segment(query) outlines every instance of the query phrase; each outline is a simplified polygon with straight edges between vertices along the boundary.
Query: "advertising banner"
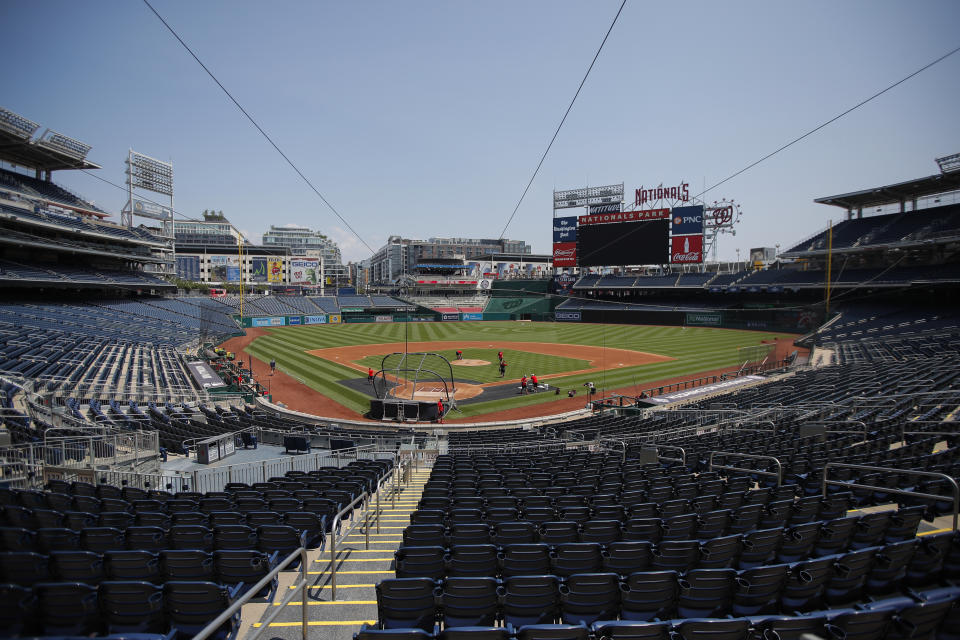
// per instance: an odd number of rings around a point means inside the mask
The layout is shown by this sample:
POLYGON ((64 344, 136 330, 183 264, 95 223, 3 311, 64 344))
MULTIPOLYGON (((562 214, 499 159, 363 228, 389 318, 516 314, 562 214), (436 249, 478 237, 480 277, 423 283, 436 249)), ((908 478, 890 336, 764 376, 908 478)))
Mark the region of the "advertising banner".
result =
POLYGON ((690 236, 679 236, 671 238, 671 263, 677 264, 690 263, 699 263, 703 262, 703 235, 692 235, 690 236))
POLYGON ((172 210, 168 207, 134 198, 133 203, 133 213, 138 216, 159 220, 168 220, 172 218, 172 210))
POLYGON ((482 313, 465 312, 461 314, 462 321, 480 321, 484 318, 482 313))
POLYGON ((229 282, 239 282, 240 278, 240 268, 239 257, 235 256, 210 256, 210 278, 212 281, 229 282))
POLYGON ((598 214, 619 213, 621 210, 621 203, 617 202, 617 203, 600 204, 596 205, 590 205, 588 209, 588 214, 598 214))
POLYGON ((341 315, 337 314, 332 314, 328 315, 328 323, 331 324, 340 324, 341 322, 341 315))
POLYGON ((290 284, 309 285, 316 285, 318 282, 319 258, 292 258, 290 261, 290 275, 289 280, 290 284))
POLYGON ((302 316, 289 316, 288 319, 288 324, 292 326, 295 325, 301 325, 302 316))
POLYGON ((553 263, 554 267, 573 267, 577 266, 577 246, 576 242, 566 242, 564 243, 554 243, 553 248, 553 263))
POLYGON ((285 326, 285 322, 286 318, 281 316, 282 317, 257 317, 251 318, 251 326, 258 327, 285 326))
POLYGON ((460 317, 459 313, 445 313, 441 315, 443 321, 459 321, 460 317))
POLYGON ((283 258, 269 258, 267 261, 267 281, 273 283, 283 283, 283 258))
POLYGON ((253 257, 251 261, 250 281, 260 283, 267 282, 268 267, 266 258, 260 257, 253 257))
POLYGON ((327 324, 327 315, 309 315, 303 317, 303 324, 307 325, 322 324, 327 324))
POLYGON ((686 312, 685 325, 697 326, 718 327, 722 326, 722 313, 718 312, 686 312))
POLYGON ((376 315, 373 320, 377 323, 384 323, 393 322, 393 317, 389 315, 376 315))
POLYGON ((672 235, 703 234, 703 205, 698 206, 676 207, 672 210, 671 217, 672 222, 671 229, 672 235))
POLYGON ((572 216, 568 217, 553 218, 553 238, 554 242, 572 242, 576 240, 576 234, 577 216, 572 216))
POLYGON ((199 256, 185 255, 176 255, 176 273, 178 278, 191 281, 200 281, 200 260, 199 256))
POLYGON ((631 211, 603 214, 585 215, 579 216, 578 221, 579 225, 598 224, 618 222, 634 222, 641 221, 665 219, 670 217, 670 208, 656 209, 631 211))
POLYGON ((555 311, 555 319, 558 321, 572 321, 577 322, 581 321, 581 312, 577 311, 555 311))

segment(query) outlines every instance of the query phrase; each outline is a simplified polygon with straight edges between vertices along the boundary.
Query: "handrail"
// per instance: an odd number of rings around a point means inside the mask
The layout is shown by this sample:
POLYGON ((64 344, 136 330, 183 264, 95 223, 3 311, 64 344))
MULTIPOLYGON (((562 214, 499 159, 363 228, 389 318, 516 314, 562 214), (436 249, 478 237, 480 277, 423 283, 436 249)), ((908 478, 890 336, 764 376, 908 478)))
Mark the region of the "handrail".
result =
POLYGON ((736 452, 711 451, 709 461, 709 470, 718 469, 737 471, 741 471, 753 474, 774 477, 777 479, 777 487, 782 486, 782 480, 783 470, 782 465, 777 457, 763 455, 747 454, 736 452), (777 473, 725 465, 714 465, 714 459, 715 455, 726 456, 737 456, 742 458, 772 460, 777 465, 777 473))
POLYGON ((665 456, 660 456, 658 452, 658 458, 670 461, 679 461, 681 465, 686 466, 686 461, 687 455, 685 449, 682 447, 670 445, 664 445, 654 444, 654 448, 658 450, 662 449, 666 449, 674 451, 679 451, 681 456, 680 458, 672 458, 665 456))
POLYGON ((822 485, 822 495, 826 497, 828 484, 853 488, 874 490, 897 495, 907 495, 927 499, 942 501, 946 497, 937 495, 901 489, 894 489, 885 487, 846 482, 841 480, 828 480, 827 476, 830 468, 844 468, 856 470, 885 472, 935 478, 948 481, 952 487, 953 497, 953 519, 952 528, 955 532, 958 528, 958 514, 960 514, 960 486, 954 478, 946 474, 935 472, 919 471, 894 468, 829 462, 824 467, 822 485))
POLYGON ((193 637, 196 640, 204 640, 216 632, 223 623, 227 621, 249 601, 275 578, 290 564, 299 557, 300 561, 300 578, 290 587, 282 601, 269 608, 274 610, 264 619, 260 622, 260 626, 251 631, 245 640, 254 640, 263 632, 299 591, 301 596, 302 640, 308 640, 308 611, 306 606, 307 602, 307 574, 308 562, 307 551, 303 546, 293 552, 273 569, 242 596, 234 601, 231 605, 193 637))
MULTIPOLYGON (((337 544, 336 535, 337 525, 344 514, 352 510, 358 502, 362 502, 369 498, 369 492, 363 492, 356 498, 337 513, 334 516, 331 522, 330 537, 330 574, 331 600, 336 600, 336 548, 337 544)), ((366 525, 366 520, 358 520, 352 524, 343 535, 345 536, 352 532, 363 521, 366 525)), ((369 550, 369 527, 365 525, 365 549, 369 550)))
POLYGON ((825 429, 826 433, 849 434, 855 433, 862 434, 865 443, 867 439, 868 433, 868 426, 864 421, 856 420, 824 420, 822 421, 814 421, 810 424, 822 425, 843 424, 850 424, 859 425, 863 428, 860 430, 835 430, 825 429))

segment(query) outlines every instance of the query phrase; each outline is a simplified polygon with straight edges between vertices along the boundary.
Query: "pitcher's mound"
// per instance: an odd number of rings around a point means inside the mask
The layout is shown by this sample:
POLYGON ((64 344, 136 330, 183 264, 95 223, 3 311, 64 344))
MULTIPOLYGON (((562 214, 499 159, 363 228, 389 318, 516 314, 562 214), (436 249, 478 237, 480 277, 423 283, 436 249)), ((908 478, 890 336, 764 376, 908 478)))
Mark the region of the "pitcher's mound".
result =
MULTIPOLYGON (((412 399, 422 401, 435 401, 439 399, 446 401, 446 393, 444 384, 419 382, 417 386, 412 399)), ((475 397, 483 393, 483 389, 478 385, 463 383, 458 383, 456 389, 456 398, 462 400, 475 397)), ((393 388, 389 391, 390 396, 406 399, 411 399, 413 383, 407 382, 393 388)))
POLYGON ((481 366, 488 365, 491 363, 485 360, 479 359, 463 359, 461 360, 454 360, 450 363, 455 366, 481 366))

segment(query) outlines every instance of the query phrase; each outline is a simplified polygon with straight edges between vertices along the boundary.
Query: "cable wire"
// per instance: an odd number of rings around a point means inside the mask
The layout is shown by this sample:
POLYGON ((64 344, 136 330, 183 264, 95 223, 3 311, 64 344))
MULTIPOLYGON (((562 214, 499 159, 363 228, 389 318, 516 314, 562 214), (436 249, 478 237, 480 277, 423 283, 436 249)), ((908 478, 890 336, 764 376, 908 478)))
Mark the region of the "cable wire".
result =
POLYGON ((713 185, 693 197, 699 197, 733 179, 800 141, 808 137, 889 91, 926 70, 960 51, 960 47, 957 47, 890 85, 809 131, 794 139, 713 185))
POLYGON ((575 94, 569 104, 549 143, 542 155, 518 202, 503 229, 498 239, 502 240, 509 226, 512 222, 548 154, 593 68, 627 1, 623 0, 599 47, 594 56, 575 94))
POLYGON ((329 201, 323 195, 287 155, 237 100, 200 59, 181 37, 147 0, 142 0, 146 5, 176 39, 249 121, 280 155, 305 183, 371 253, 376 253, 329 201))

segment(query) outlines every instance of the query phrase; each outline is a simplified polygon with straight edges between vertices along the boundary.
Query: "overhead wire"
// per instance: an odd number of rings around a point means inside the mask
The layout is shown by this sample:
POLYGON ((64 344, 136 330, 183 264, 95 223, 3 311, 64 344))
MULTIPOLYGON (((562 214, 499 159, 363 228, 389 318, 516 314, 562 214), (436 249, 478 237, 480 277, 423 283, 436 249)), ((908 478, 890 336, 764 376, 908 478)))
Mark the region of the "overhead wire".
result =
POLYGON ((147 0, 142 0, 151 11, 223 92, 237 108, 306 184, 364 246, 373 254, 374 250, 369 245, 329 201, 261 126, 240 103, 173 28, 147 0))
POLYGON ((700 192, 695 197, 699 197, 740 175, 831 124, 916 76, 960 51, 960 45, 879 91, 812 129, 788 142, 780 147, 700 192))
POLYGON ((591 62, 552 137, 541 157, 534 171, 522 193, 513 211, 509 217, 498 239, 503 239, 509 226, 516 215, 532 184, 535 179, 567 118, 609 37, 621 14, 627 0, 623 0, 591 62))

